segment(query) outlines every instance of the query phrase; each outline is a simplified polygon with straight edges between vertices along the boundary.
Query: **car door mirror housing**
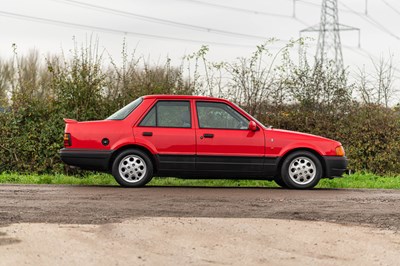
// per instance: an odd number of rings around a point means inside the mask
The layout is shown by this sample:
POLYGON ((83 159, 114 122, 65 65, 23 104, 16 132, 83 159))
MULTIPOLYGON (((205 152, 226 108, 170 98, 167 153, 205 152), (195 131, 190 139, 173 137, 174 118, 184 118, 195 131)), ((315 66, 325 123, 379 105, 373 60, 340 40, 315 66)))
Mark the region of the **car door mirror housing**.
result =
POLYGON ((249 130, 252 131, 257 131, 258 129, 257 125, 254 121, 250 121, 248 127, 249 130))

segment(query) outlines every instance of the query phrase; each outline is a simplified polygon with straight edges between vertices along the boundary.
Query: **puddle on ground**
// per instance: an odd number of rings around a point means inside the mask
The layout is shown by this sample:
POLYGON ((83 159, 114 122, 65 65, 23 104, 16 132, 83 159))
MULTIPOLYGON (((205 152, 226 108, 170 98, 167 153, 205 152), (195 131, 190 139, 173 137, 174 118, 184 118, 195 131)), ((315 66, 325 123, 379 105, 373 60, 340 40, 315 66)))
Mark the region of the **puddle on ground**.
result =
POLYGON ((6 238, 7 234, 3 232, 0 232, 0 246, 7 245, 9 245, 19 243, 22 241, 18 239, 17 238, 7 237, 6 238))

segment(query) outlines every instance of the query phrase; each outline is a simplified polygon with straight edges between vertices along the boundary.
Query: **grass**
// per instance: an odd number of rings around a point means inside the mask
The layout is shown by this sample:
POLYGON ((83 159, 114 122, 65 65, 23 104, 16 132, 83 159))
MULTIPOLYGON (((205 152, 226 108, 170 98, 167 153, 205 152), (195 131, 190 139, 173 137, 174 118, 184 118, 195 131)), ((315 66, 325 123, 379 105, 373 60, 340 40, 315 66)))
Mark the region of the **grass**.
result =
POLYGON ((58 174, 54 175, 40 175, 34 174, 26 175, 28 174, 6 173, 2 173, 0 176, 0 183, 15 184, 57 184, 80 185, 118 185, 114 179, 111 175, 103 174, 94 174, 86 176, 70 176, 58 174))
MULTIPOLYGON (((50 175, 38 175, 34 174, 28 175, 24 175, 13 173, 2 173, 0 176, 0 183, 11 184, 57 184, 80 185, 118 185, 112 176, 107 174, 92 174, 84 176, 50 175)), ((321 180, 316 188, 354 188, 387 189, 400 189, 400 175, 394 176, 380 176, 368 173, 356 173, 358 174, 346 175, 342 178, 337 178, 332 180, 326 179, 321 180)), ((258 180, 202 180, 188 179, 166 178, 155 178, 147 185, 152 186, 196 186, 219 187, 278 187, 274 182, 258 180)))
POLYGON ((342 178, 336 178, 332 180, 326 179, 321 180, 317 187, 324 188, 360 188, 383 189, 400 189, 400 175, 390 176, 381 176, 369 173, 358 173, 350 175, 346 175, 342 178))

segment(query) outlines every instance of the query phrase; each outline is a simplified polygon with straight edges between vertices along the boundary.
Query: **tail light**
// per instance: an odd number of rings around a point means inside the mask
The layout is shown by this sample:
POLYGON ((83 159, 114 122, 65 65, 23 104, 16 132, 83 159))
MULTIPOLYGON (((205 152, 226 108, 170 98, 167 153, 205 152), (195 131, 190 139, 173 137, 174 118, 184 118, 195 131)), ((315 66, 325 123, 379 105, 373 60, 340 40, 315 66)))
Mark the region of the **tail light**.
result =
POLYGON ((67 147, 72 145, 71 141, 71 137, 70 133, 64 133, 64 147, 67 147))

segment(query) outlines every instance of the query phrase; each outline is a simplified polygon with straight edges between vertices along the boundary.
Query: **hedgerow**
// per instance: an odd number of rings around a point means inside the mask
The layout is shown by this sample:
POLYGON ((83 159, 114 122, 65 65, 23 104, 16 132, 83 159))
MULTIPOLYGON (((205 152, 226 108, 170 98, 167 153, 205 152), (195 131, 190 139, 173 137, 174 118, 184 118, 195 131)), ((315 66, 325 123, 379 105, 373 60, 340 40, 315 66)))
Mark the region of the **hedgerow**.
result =
MULTIPOLYGON (((317 64, 312 66, 305 61, 300 64, 293 63, 290 50, 294 43, 290 43, 275 54, 268 51, 268 43, 257 47, 256 51, 248 58, 240 58, 232 62, 209 62, 206 57, 209 48, 203 47, 197 52, 184 57, 179 67, 174 67, 168 57, 164 63, 153 65, 142 58, 127 55, 127 47, 123 46, 122 61, 119 66, 110 58, 105 59, 103 53, 99 53, 97 43, 77 48, 68 56, 49 56, 43 59, 35 51, 26 56, 15 55, 12 60, 0 60, 0 172, 6 171, 26 173, 66 173, 70 171, 59 159, 58 151, 62 148, 64 124, 63 118, 73 118, 79 120, 96 120, 103 119, 139 96, 150 94, 188 94, 207 95, 227 98, 235 102, 266 125, 320 135, 341 141, 350 160, 349 168, 356 171, 363 170, 379 174, 400 173, 400 117, 398 109, 389 107, 380 100, 388 98, 381 97, 373 101, 373 91, 367 90, 365 80, 348 82, 348 72, 336 73, 332 65, 317 64), (355 95, 357 90, 361 91, 362 97, 355 95)), ((381 90, 390 94, 390 84, 381 90)))

